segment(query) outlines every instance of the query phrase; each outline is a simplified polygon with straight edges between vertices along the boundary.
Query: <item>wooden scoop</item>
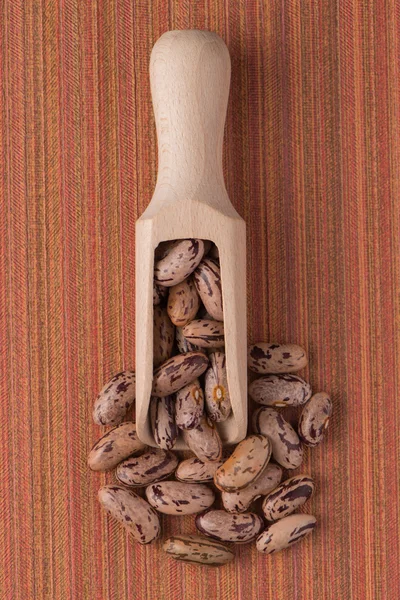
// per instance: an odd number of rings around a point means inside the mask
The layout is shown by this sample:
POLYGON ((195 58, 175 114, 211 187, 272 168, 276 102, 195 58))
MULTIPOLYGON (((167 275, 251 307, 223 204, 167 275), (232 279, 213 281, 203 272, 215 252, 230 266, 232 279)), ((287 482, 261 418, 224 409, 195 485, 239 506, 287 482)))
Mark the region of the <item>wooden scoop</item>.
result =
MULTIPOLYGON (((236 443, 245 437, 247 428, 247 365, 246 354, 247 338, 246 315, 246 250, 245 223, 233 207, 226 192, 222 168, 222 151, 224 128, 230 81, 230 59, 227 47, 218 35, 209 31, 183 30, 166 32, 153 47, 150 64, 151 89, 158 140, 158 177, 152 200, 136 224, 136 419, 138 436, 144 443, 155 446, 149 419, 149 408, 152 386, 153 362, 153 286, 154 250, 160 242, 174 239, 199 238, 213 241, 219 249, 224 317, 227 376, 233 414, 226 421, 217 425, 223 442, 236 443)), ((178 442, 176 448, 185 448, 184 442, 178 442)))

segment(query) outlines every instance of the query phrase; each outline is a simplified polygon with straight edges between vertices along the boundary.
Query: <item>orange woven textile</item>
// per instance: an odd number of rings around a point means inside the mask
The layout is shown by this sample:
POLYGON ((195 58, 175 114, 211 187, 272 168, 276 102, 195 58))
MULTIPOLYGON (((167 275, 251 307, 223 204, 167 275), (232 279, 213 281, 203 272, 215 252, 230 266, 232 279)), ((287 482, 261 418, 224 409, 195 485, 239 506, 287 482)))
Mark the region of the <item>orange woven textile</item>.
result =
MULTIPOLYGON (((400 596, 399 498, 400 266, 400 7, 398 0, 286 0, 198 0, 2 0, 0 4, 0 432, 0 599, 5 600, 397 600, 400 596), (156 175, 156 141, 147 68, 152 45, 164 31, 177 28, 212 29, 225 39, 232 57, 232 80, 223 160, 229 196, 248 226, 248 339, 298 343, 309 349, 310 365, 305 374, 315 390, 331 392, 335 411, 326 441, 307 453, 301 470, 316 477, 317 492, 307 507, 320 521, 315 533, 290 551, 266 558, 251 545, 238 547, 236 562, 217 570, 177 564, 160 551, 161 543, 141 548, 101 512, 97 500, 98 487, 113 477, 88 472, 85 456, 101 430, 91 422, 92 401, 104 382, 123 367, 134 366, 135 336, 134 307, 134 224, 151 197, 156 175)), ((164 534, 194 531, 193 517, 165 520, 164 534)))

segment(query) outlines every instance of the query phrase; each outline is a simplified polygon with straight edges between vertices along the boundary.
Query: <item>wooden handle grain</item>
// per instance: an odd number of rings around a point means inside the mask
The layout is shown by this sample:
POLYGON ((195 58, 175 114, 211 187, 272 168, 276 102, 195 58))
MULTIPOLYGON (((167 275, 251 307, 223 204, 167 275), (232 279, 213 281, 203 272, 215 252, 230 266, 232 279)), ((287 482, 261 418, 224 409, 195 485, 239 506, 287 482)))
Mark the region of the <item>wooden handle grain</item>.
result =
MULTIPOLYGON (((151 202, 136 223, 136 420, 138 436, 145 444, 155 445, 149 417, 149 404, 152 388, 153 366, 153 304, 154 250, 161 241, 177 239, 198 238, 212 240, 219 249, 224 313, 227 375, 233 414, 217 427, 224 442, 236 443, 245 437, 247 426, 246 271, 246 225, 230 202, 223 180, 222 163, 222 147, 230 78, 230 57, 224 42, 214 33, 190 30, 168 32, 159 39, 153 49, 151 59, 151 86, 158 138, 159 156, 159 167, 157 183, 151 202)), ((177 449, 184 446, 178 441, 177 449)))
POLYGON ((193 199, 198 188, 206 181, 210 189, 225 191, 222 168, 222 148, 230 79, 230 59, 228 50, 222 39, 213 32, 193 30, 168 31, 157 41, 152 51, 150 66, 151 89, 158 139, 158 177, 153 201, 162 200, 167 193, 170 199, 193 199))

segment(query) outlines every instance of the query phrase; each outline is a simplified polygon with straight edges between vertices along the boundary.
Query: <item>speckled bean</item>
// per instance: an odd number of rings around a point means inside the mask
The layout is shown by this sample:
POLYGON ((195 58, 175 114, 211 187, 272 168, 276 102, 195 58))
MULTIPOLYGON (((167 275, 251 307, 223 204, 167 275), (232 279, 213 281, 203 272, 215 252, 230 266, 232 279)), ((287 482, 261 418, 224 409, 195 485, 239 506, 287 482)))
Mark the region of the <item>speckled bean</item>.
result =
POLYGON ((153 322, 153 362, 155 367, 157 367, 168 359, 172 353, 174 341, 174 327, 170 320, 166 309, 155 305, 154 309, 153 322))
POLYGON ((261 496, 267 494, 274 489, 280 483, 282 476, 282 468, 274 463, 268 463, 265 469, 255 482, 243 489, 232 492, 223 491, 221 495, 222 502, 225 510, 231 513, 241 513, 247 511, 251 504, 261 496))
POLYGON ((300 416, 298 427, 298 432, 304 444, 308 446, 316 446, 322 441, 332 413, 332 404, 329 395, 324 392, 320 392, 313 395, 309 401, 304 407, 300 416))
POLYGON ((204 411, 204 399, 203 392, 200 386, 199 380, 195 379, 194 381, 187 385, 176 393, 175 406, 175 419, 177 426, 181 429, 192 429, 200 424, 200 421, 204 411))
POLYGON ((201 348, 220 348, 224 346, 224 325, 222 322, 205 319, 199 319, 192 321, 183 328, 183 334, 190 342, 195 344, 201 348))
POLYGON ((269 461, 271 454, 271 445, 270 440, 262 435, 250 435, 237 445, 233 453, 216 472, 214 478, 214 483, 219 490, 231 492, 242 489, 254 482, 261 475, 269 461))
POLYGON ((101 425, 115 426, 122 422, 127 412, 133 405, 135 398, 135 373, 130 370, 126 370, 115 375, 101 390, 95 401, 93 411, 93 419, 96 424, 101 425))
POLYGON ((167 308, 168 314, 171 321, 176 327, 183 327, 195 318, 200 305, 200 299, 191 276, 184 281, 170 288, 168 299, 167 308))
POLYGON ((111 470, 128 457, 144 450, 147 447, 141 442, 137 436, 135 423, 131 422, 124 422, 110 430, 97 441, 92 448, 88 458, 88 466, 95 471, 104 471, 111 470))
POLYGON ((195 520, 196 526, 201 533, 216 540, 234 543, 246 543, 255 539, 264 528, 264 523, 261 517, 254 513, 230 514, 223 510, 210 510, 202 514, 197 515, 195 520))
POLYGON ((190 352, 174 356, 162 364, 155 370, 153 378, 153 396, 162 397, 173 394, 198 377, 205 371, 209 363, 208 357, 202 352, 190 352))
POLYGON ((316 520, 314 516, 305 514, 294 514, 286 517, 270 525, 257 539, 256 544, 257 550, 265 554, 271 554, 289 547, 299 541, 312 532, 316 525, 316 520))
POLYGON ((217 469, 222 465, 222 461, 203 461, 196 457, 192 457, 181 462, 178 466, 175 472, 175 477, 180 481, 191 483, 199 483, 213 480, 214 475, 217 469))
POLYGON ((194 272, 194 281, 199 295, 207 311, 214 320, 223 321, 223 306, 221 282, 221 275, 220 268, 217 262, 211 258, 207 257, 202 260, 197 268, 194 272))
POLYGON ((190 430, 183 430, 182 432, 184 441, 190 449, 200 460, 207 461, 219 461, 222 456, 222 443, 217 430, 212 422, 205 416, 203 416, 198 427, 190 430))
POLYGON ((166 297, 168 292, 168 288, 164 287, 165 286, 157 285, 153 280, 153 304, 154 306, 158 305, 162 303, 166 297))
POLYGON ((138 496, 133 492, 122 487, 114 485, 108 485, 101 488, 98 493, 98 498, 101 505, 110 515, 121 523, 128 532, 132 534, 135 540, 141 544, 149 544, 159 536, 160 532, 160 524, 158 515, 149 505, 145 500, 138 496))
POLYGON ((199 239, 188 239, 176 241, 168 247, 162 258, 155 262, 154 277, 156 283, 167 287, 171 287, 185 280, 196 269, 203 257, 204 251, 204 242, 199 239))
POLYGON ((135 487, 146 486, 164 479, 174 472, 178 464, 178 458, 172 452, 160 449, 151 448, 145 453, 138 457, 132 457, 119 464, 116 470, 116 476, 119 481, 125 485, 135 487))
POLYGON ((308 361, 305 350, 299 346, 294 344, 281 344, 261 342, 251 345, 248 351, 248 368, 255 372, 263 374, 276 373, 290 373, 295 372, 305 367, 308 361))
POLYGON ((173 515, 187 515, 197 513, 209 508, 213 504, 215 497, 213 490, 204 484, 192 484, 175 481, 166 481, 149 485, 146 489, 146 496, 149 503, 161 513, 173 515))
POLYGON ((192 535, 176 535, 167 539, 163 545, 163 550, 176 560, 180 561, 208 566, 218 566, 226 564, 234 559, 234 554, 230 549, 219 542, 198 536, 192 535))
POLYGON ((265 516, 268 521, 275 521, 291 514, 300 506, 304 504, 311 496, 314 490, 314 481, 307 475, 297 475, 285 481, 263 499, 262 509, 265 516))
POLYGON ((210 365, 205 374, 205 401, 207 413, 211 420, 218 422, 225 421, 231 413, 231 404, 227 380, 226 363, 225 353, 218 351, 214 351, 209 357, 210 365))
POLYGON ((167 396, 162 398, 152 397, 150 404, 150 418, 154 439, 157 445, 162 449, 169 450, 173 448, 176 442, 178 435, 178 429, 175 422, 175 401, 173 396, 167 396))
POLYGON ((273 407, 300 406, 309 400, 311 396, 311 385, 298 376, 293 374, 270 374, 253 381, 249 386, 248 391, 251 398, 259 404, 273 407))
POLYGON ((183 332, 181 327, 176 327, 175 335, 177 347, 180 353, 203 351, 200 347, 193 344, 187 339, 184 337, 183 332))
POLYGON ((262 407, 253 413, 253 430, 256 432, 266 436, 270 439, 272 446, 272 454, 275 460, 282 466, 287 469, 292 469, 296 468, 301 464, 303 457, 303 450, 298 436, 292 427, 282 416, 279 412, 272 408, 266 407, 262 407))

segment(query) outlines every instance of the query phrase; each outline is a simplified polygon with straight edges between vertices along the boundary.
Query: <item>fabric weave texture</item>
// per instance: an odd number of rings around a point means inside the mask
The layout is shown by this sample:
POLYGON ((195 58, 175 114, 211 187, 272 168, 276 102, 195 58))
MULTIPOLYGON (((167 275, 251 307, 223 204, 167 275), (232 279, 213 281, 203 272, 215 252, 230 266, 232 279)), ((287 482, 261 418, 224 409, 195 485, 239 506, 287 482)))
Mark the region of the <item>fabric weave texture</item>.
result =
MULTIPOLYGON (((0 4, 0 523, 0 597, 4 600, 397 600, 400 596, 400 460, 400 244, 400 4, 395 0, 285 0, 153 0, 2 0, 0 4), (292 550, 269 557, 257 553, 253 544, 236 547, 236 562, 217 570, 177 564, 161 552, 161 542, 141 548, 100 511, 96 490, 113 476, 89 473, 85 458, 102 429, 92 424, 91 411, 96 393, 115 372, 135 365, 134 224, 151 199, 157 171, 157 149, 148 74, 150 50, 163 31, 186 28, 210 29, 220 34, 230 48, 232 77, 224 150, 224 168, 229 197, 247 223, 248 305, 248 341, 297 342, 309 351, 310 364, 304 374, 315 390, 331 393, 335 412, 325 442, 318 448, 306 451, 302 472, 314 475, 318 491, 303 509, 318 517, 318 530, 292 550)), ((195 532, 193 517, 164 519, 164 537, 175 532, 195 532)))

